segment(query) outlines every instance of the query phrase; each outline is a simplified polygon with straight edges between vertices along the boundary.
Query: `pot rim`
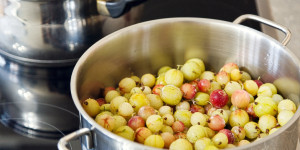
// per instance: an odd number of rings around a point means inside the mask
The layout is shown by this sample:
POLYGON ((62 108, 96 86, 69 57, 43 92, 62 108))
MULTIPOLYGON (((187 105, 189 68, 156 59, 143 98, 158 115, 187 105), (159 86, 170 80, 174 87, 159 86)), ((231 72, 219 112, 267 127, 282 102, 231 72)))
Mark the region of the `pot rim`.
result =
MULTIPOLYGON (((294 53, 289 50, 286 46, 284 46, 278 41, 266 34, 256 30, 240 24, 235 24, 231 22, 220 20, 207 18, 185 17, 177 17, 173 18, 167 18, 152 20, 132 25, 114 32, 101 39, 94 44, 80 57, 75 66, 72 73, 70 86, 72 98, 74 103, 80 114, 85 119, 97 130, 101 132, 111 138, 118 141, 122 141, 126 140, 138 148, 158 149, 157 148, 146 146, 136 142, 128 140, 117 135, 107 130, 101 126, 96 123, 93 118, 92 118, 86 113, 81 105, 78 97, 76 81, 80 69, 84 63, 89 57, 91 55, 102 45, 109 42, 109 41, 114 39, 117 35, 123 34, 129 31, 134 30, 137 28, 142 28, 146 25, 151 25, 164 23, 181 22, 193 22, 215 24, 220 24, 224 26, 229 26, 245 32, 251 32, 258 35, 266 38, 282 48, 291 58, 296 64, 300 64, 299 60, 294 53)), ((232 148, 232 150, 237 150, 242 148, 244 149, 251 148, 252 146, 260 144, 266 141, 270 140, 283 132, 293 124, 297 121, 300 115, 300 109, 298 109, 299 105, 298 104, 297 109, 294 115, 289 122, 272 134, 265 137, 258 141, 252 142, 249 144, 243 146, 232 148)))

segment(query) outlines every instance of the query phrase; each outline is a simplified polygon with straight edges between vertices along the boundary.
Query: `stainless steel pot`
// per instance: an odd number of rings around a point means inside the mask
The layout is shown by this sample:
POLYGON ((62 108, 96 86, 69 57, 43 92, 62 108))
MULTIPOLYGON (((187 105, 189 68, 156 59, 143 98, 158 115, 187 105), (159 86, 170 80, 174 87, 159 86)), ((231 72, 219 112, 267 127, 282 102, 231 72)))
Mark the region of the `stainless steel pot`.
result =
MULTIPOLYGON (((198 18, 174 18, 155 20, 138 24, 125 28, 107 36, 96 43, 84 53, 77 63, 73 71, 71 79, 71 93, 75 104, 81 115, 81 119, 80 130, 70 134, 61 139, 58 144, 58 148, 62 150, 67 149, 66 145, 71 140, 78 137, 83 136, 81 140, 83 150, 88 149, 124 149, 128 150, 155 149, 122 138, 106 130, 100 126, 85 112, 79 101, 89 97, 97 97, 99 94, 99 89, 107 86, 116 85, 121 78, 131 75, 133 73, 139 76, 145 73, 156 73, 159 68, 164 65, 176 66, 178 64, 183 64, 185 60, 194 57, 198 57, 203 59, 208 70, 218 71, 226 62, 235 62, 244 69, 249 71, 253 78, 260 78, 265 82, 272 82, 277 86, 280 93, 285 97, 292 99, 299 107, 300 85, 300 63, 296 56, 289 50, 285 46, 288 42, 290 38, 290 33, 287 29, 268 20, 252 15, 244 15, 236 19, 233 23, 218 20, 198 18), (239 24, 245 20, 254 20, 278 29, 284 32, 286 36, 283 42, 281 43, 258 31, 239 24)), ((244 149, 251 150, 262 149, 295 150, 298 139, 298 127, 297 123, 300 113, 299 108, 293 118, 284 126, 274 133, 260 140, 244 146, 238 147, 233 149, 244 149)))
POLYGON ((14 60, 25 64, 43 66, 51 66, 74 65, 85 50, 101 38, 117 30, 132 24, 139 22, 140 16, 144 5, 135 6, 144 0, 117 0, 109 2, 105 0, 0 0, 0 54, 7 56, 14 60))

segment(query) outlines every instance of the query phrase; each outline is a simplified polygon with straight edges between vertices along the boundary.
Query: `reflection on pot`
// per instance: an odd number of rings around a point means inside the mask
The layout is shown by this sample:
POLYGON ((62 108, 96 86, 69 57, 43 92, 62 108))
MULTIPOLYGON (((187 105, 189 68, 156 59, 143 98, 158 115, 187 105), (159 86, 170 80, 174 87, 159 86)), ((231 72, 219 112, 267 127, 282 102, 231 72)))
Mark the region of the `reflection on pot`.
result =
POLYGON ((273 82, 276 87, 277 87, 278 91, 280 91, 283 95, 283 96, 292 100, 296 103, 297 107, 299 105, 300 97, 299 99, 300 91, 300 84, 296 79, 289 77, 283 77, 278 79, 277 79, 273 82))

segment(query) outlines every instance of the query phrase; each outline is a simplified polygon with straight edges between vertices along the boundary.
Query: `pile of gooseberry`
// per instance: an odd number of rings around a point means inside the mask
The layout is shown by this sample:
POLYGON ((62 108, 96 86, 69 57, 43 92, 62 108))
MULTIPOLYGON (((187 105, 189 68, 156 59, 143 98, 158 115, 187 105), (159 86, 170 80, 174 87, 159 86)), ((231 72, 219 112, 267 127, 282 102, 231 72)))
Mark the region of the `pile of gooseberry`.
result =
POLYGON ((252 79, 248 72, 240 70, 239 66, 235 63, 227 63, 216 73, 205 70, 205 66, 202 60, 198 58, 192 58, 187 61, 176 69, 169 66, 164 66, 159 69, 157 75, 149 73, 145 74, 140 77, 134 75, 124 78, 118 83, 118 87, 106 87, 101 98, 89 98, 82 101, 82 105, 86 112, 100 125, 106 129, 124 138, 149 146, 174 150, 209 150, 229 148, 244 145, 261 139, 268 135, 273 133, 288 122, 293 116, 297 108, 294 102, 289 99, 285 99, 278 93, 274 84, 270 83, 264 83, 258 79, 252 79))

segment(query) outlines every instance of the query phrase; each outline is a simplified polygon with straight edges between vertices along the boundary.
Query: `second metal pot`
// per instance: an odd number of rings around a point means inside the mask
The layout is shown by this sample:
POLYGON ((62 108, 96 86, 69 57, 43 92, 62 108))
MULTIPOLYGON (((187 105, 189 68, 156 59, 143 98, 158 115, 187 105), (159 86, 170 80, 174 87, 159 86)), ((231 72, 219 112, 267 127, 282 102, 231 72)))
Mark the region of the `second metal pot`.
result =
POLYGON ((0 5, 0 54, 4 55, 12 59, 25 64, 44 66, 53 66, 74 65, 78 59, 84 52, 89 47, 101 38, 115 31, 138 22, 144 5, 138 5, 141 0, 119 0, 112 2, 107 2, 104 0, 21 0, 1 0, 0 5), (137 5, 136 7, 128 8, 137 5))

